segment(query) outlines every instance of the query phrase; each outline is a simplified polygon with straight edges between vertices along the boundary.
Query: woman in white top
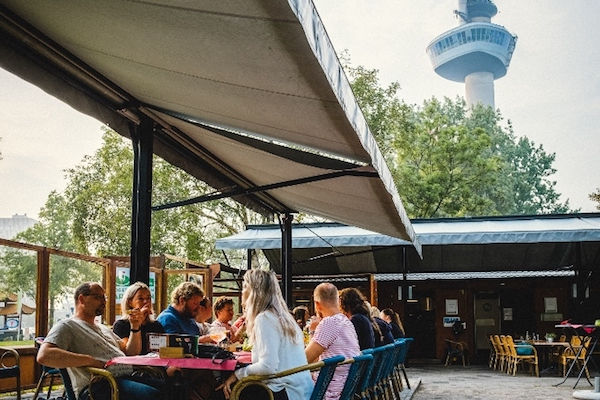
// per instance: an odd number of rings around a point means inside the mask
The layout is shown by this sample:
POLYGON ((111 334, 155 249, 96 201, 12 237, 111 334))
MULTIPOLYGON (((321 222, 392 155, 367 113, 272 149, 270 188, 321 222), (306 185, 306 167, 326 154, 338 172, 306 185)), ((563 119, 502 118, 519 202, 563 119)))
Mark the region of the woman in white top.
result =
MULTIPOLYGON (((242 294, 242 304, 245 309, 247 331, 249 342, 253 345, 252 352, 252 364, 246 367, 238 369, 218 388, 222 387, 226 398, 230 396, 232 384, 245 376, 252 375, 274 374, 285 370, 307 364, 303 343, 303 334, 290 313, 283 298, 274 272, 257 269, 253 269, 246 272, 243 283, 242 294)), ((274 395, 274 399, 304 400, 309 398, 313 388, 313 382, 308 371, 298 373, 268 381, 267 385, 274 395)))

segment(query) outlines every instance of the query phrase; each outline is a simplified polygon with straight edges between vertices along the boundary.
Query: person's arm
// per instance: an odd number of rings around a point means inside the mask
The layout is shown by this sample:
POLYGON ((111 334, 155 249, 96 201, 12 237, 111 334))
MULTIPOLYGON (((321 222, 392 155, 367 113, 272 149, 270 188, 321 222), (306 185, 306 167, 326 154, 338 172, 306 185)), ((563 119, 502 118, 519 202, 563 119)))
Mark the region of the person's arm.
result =
POLYGON ((313 363, 317 361, 318 361, 319 357, 325 350, 325 348, 323 347, 318 343, 316 341, 312 340, 306 348, 305 351, 306 356, 308 363, 313 363))
POLYGON ((255 342, 252 349, 253 357, 257 361, 247 367, 236 370, 235 374, 239 380, 248 375, 265 375, 280 372, 279 367, 279 354, 281 343, 283 339, 281 329, 277 326, 273 326, 279 322, 274 317, 263 315, 259 315, 256 320, 253 328, 254 332, 255 342))
POLYGON ((147 310, 143 309, 141 310, 133 309, 128 316, 128 321, 130 325, 130 330, 128 338, 124 338, 120 343, 121 350, 127 355, 140 355, 142 348, 142 342, 141 325, 146 317, 147 310))
POLYGON ((56 368, 83 367, 92 367, 103 368, 105 364, 103 361, 96 359, 89 355, 76 353, 71 352, 60 348, 54 344, 50 343, 43 343, 38 351, 37 358, 38 363, 49 367, 56 368))

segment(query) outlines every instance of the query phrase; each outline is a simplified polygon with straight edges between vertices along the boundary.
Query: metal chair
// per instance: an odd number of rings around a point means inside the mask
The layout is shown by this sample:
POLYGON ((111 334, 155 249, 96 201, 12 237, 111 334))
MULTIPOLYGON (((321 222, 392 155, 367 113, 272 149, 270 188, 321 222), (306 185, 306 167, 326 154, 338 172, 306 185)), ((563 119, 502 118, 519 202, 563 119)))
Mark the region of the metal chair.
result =
POLYGON ((342 356, 335 356, 330 358, 314 363, 286 370, 275 374, 265 375, 250 375, 243 378, 234 386, 229 400, 239 400, 243 394, 244 390, 252 386, 258 386, 263 388, 270 400, 273 400, 273 394, 264 381, 290 375, 303 371, 309 370, 310 371, 319 370, 319 374, 310 398, 310 400, 320 400, 324 398, 326 391, 338 365, 346 359, 342 356))
POLYGON ((447 348, 446 351, 445 366, 448 366, 454 359, 458 360, 460 358, 462 362, 463 367, 466 366, 465 349, 464 343, 455 341, 449 339, 445 339, 446 344, 447 348))
POLYGON ((340 400, 352 400, 364 381, 368 378, 368 372, 372 366, 373 356, 370 354, 364 354, 354 357, 353 359, 349 360, 352 364, 348 372, 347 378, 340 397, 340 400))
MULTIPOLYGON (((62 380, 61 371, 58 369, 45 366, 40 364, 41 368, 41 373, 32 400, 37 400, 40 393, 43 387, 43 382, 48 378, 50 379, 48 389, 46 396, 46 399, 50 399, 54 383, 57 378, 62 380)), ((34 342, 35 347, 39 350, 39 348, 43 342, 44 337, 35 337, 34 342)), ((66 394, 66 387, 62 397, 65 398, 66 394)))
POLYGON ((8 347, 0 347, 0 379, 11 378, 16 378, 16 399, 19 400, 21 399, 21 388, 20 365, 20 356, 16 350, 8 347))

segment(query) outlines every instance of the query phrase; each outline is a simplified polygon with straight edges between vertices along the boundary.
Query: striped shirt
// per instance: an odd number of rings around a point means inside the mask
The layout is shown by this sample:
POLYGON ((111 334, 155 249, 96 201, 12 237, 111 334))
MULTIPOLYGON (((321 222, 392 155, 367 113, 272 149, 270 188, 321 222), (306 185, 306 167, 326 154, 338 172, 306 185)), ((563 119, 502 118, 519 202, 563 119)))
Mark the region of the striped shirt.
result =
MULTIPOLYGON (((312 339, 326 350, 319 356, 320 360, 332 357, 338 355, 342 355, 348 359, 360 354, 358 339, 354 326, 346 316, 341 313, 331 316, 323 318, 316 329, 312 339)), ((344 386, 350 365, 344 365, 337 368, 333 378, 327 390, 325 398, 328 400, 339 399, 344 386)))

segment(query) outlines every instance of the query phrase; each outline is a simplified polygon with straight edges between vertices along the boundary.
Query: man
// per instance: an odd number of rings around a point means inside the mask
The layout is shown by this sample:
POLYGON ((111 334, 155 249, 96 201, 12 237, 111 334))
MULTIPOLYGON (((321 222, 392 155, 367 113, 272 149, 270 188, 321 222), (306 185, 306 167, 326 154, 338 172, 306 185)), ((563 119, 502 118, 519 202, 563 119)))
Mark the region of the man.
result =
POLYGON ((166 333, 173 333, 195 335, 200 335, 199 329, 194 319, 200 310, 200 304, 204 297, 204 292, 200 286, 192 282, 183 282, 172 291, 171 298, 171 305, 158 316, 157 321, 163 325, 166 333))
MULTIPOLYGON (((141 348, 141 338, 140 327, 142 320, 142 313, 134 315, 129 319, 131 326, 129 338, 126 345, 107 327, 95 322, 95 317, 103 314, 105 309, 106 301, 104 289, 97 283, 88 282, 77 287, 74 294, 75 304, 74 317, 58 322, 51 330, 41 346, 37 356, 37 361, 41 364, 56 368, 67 368, 73 384, 73 388, 79 400, 88 400, 91 391, 94 399, 109 399, 110 395, 106 382, 101 382, 90 387, 90 373, 83 367, 92 367, 103 368, 108 360, 120 356, 138 354, 135 350, 141 348)), ((136 399, 160 398, 159 390, 144 384, 129 380, 125 377, 116 379, 123 399, 136 399)))
MULTIPOLYGON (((354 326, 346 316, 342 314, 339 305, 339 296, 337 288, 332 283, 321 283, 315 289, 313 294, 316 312, 318 317, 309 327, 312 337, 305 351, 308 362, 311 363, 337 355, 342 355, 349 359, 360 354, 358 339, 354 326)), ((325 399, 339 399, 348 374, 349 365, 344 365, 337 368, 325 395, 325 399)))

